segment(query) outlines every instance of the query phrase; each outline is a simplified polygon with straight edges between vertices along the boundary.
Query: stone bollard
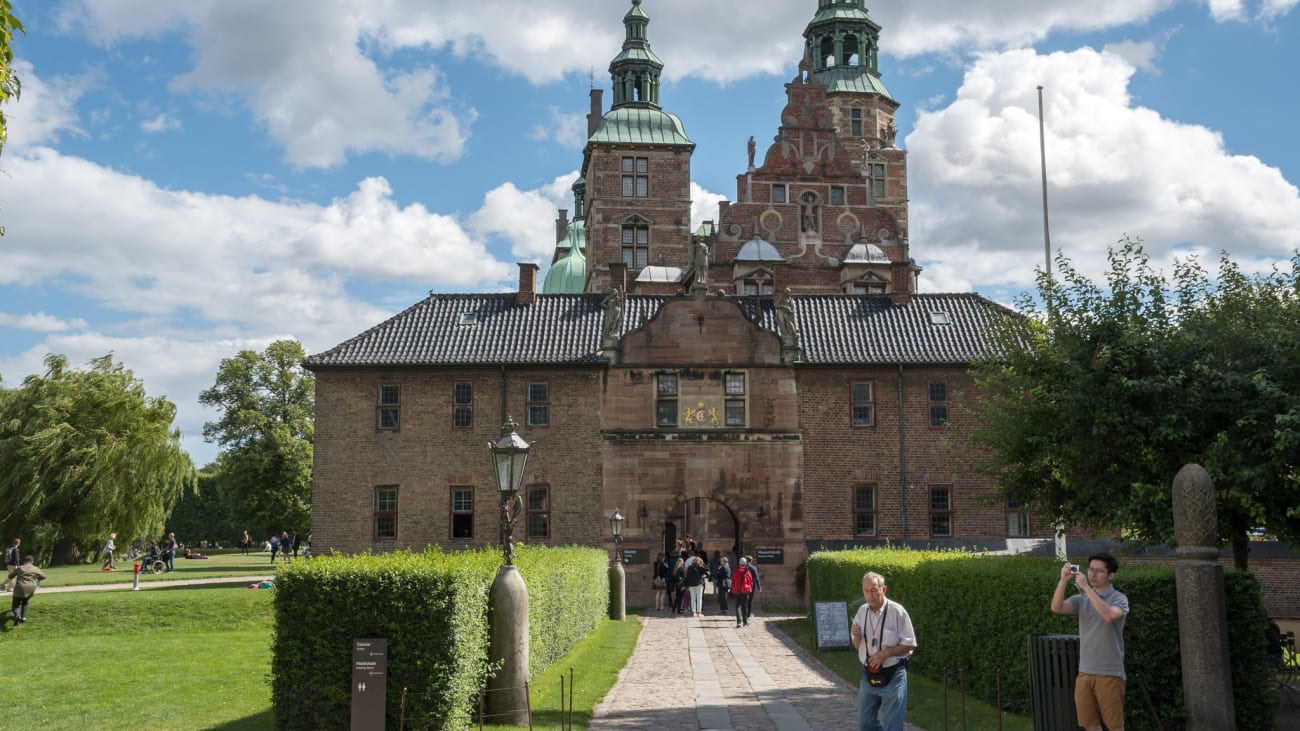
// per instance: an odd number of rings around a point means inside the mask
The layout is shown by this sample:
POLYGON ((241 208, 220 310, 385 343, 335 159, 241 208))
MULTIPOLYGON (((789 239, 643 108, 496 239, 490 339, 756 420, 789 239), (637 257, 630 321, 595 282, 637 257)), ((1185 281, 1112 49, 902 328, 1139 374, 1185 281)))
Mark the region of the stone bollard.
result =
POLYGON ((489 724, 500 725, 529 726, 528 700, 526 684, 529 679, 529 601, 526 586, 515 565, 503 564, 496 575, 491 590, 490 661, 502 664, 495 676, 488 681, 487 706, 489 724))
POLYGON ((611 563, 608 573, 610 590, 609 609, 609 616, 610 620, 622 621, 626 619, 626 576, 621 562, 616 557, 611 563))
POLYGON ((1175 531, 1178 543, 1175 566, 1179 621, 1179 631, 1183 681, 1188 731, 1232 731, 1236 730, 1227 629, 1227 618, 1223 569, 1217 562, 1219 556, 1216 495, 1211 477, 1200 465, 1190 464, 1180 469, 1173 482, 1173 500, 1175 531))

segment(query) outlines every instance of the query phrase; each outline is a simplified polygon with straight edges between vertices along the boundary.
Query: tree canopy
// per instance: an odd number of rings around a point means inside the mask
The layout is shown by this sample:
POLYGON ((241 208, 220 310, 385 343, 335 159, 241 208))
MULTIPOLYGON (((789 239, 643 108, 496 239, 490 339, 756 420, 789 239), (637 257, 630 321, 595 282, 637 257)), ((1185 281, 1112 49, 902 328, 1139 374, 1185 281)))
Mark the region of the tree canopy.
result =
POLYGON ((7 124, 3 109, 3 105, 12 99, 17 99, 21 91, 21 85, 18 76, 13 73, 12 64, 13 59, 12 46, 15 32, 24 32, 23 26, 17 17, 13 14, 10 0, 0 0, 0 151, 7 139, 7 124))
POLYGON ((204 437, 222 446, 214 478, 237 524, 245 525, 254 533, 295 529, 304 532, 309 528, 310 510, 314 400, 314 378, 300 366, 306 353, 298 341, 281 340, 272 343, 261 353, 247 349, 221 361, 214 385, 200 394, 201 403, 221 410, 221 419, 204 425, 204 437))
POLYGON ((109 355, 91 361, 89 370, 69 369, 66 356, 51 354, 45 358, 46 374, 27 377, 20 388, 0 392, 0 535, 24 537, 24 543, 46 561, 58 550, 57 559, 65 561, 75 540, 86 551, 94 551, 109 532, 118 532, 121 541, 162 531, 162 522, 184 490, 194 486, 193 464, 181 446, 181 433, 172 426, 177 408, 165 398, 148 396, 141 382, 109 355))
POLYGON ((1224 256, 1214 279, 1193 258, 1177 262, 1171 282, 1154 270, 1140 244, 1126 239, 1110 251, 1105 289, 1084 278, 1063 256, 1058 257, 1059 284, 1040 280, 1039 294, 1052 308, 1044 313, 1027 297, 1018 303, 1023 315, 1007 318, 998 334, 1002 355, 976 365, 978 426, 971 438, 993 458, 991 467, 1011 499, 1024 501, 1070 523, 1153 542, 1174 542, 1171 482, 1184 463, 1201 463, 1216 481, 1220 540, 1232 543, 1238 566, 1246 566, 1248 530, 1261 526, 1285 541, 1300 541, 1300 299, 1300 253, 1289 270, 1248 276, 1224 256))

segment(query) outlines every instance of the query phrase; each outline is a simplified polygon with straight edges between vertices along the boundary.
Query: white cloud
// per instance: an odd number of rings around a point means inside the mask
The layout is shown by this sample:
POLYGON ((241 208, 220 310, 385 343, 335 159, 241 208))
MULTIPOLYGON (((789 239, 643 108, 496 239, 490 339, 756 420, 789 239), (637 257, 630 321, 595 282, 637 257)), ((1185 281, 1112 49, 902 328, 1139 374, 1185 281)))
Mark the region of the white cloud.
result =
POLYGON ((548 110, 549 119, 545 123, 535 126, 531 137, 536 140, 547 140, 552 141, 567 149, 579 150, 583 148, 588 138, 586 115, 579 113, 567 113, 552 105, 548 110))
POLYGON ((498 236, 508 241, 512 252, 519 260, 548 265, 554 252, 556 237, 554 222, 561 208, 568 210, 571 217, 574 209, 571 187, 577 178, 577 171, 556 178, 536 190, 520 190, 512 183, 506 183, 487 193, 482 207, 469 218, 469 226, 481 236, 498 236))
POLYGON ((103 79, 95 72, 75 76, 59 75, 47 78, 36 75, 31 64, 23 59, 14 63, 14 71, 23 83, 19 100, 8 104, 5 111, 9 139, 5 149, 6 154, 16 154, 24 148, 56 142, 64 133, 83 137, 87 134, 80 126, 75 107, 78 100, 93 86, 103 79))
POLYGON ((1160 53, 1155 43, 1148 41, 1125 41, 1106 45, 1101 52, 1120 57, 1136 68, 1146 72, 1158 74, 1159 70, 1156 65, 1155 60, 1160 53))
POLYGON ((79 318, 64 320, 42 312, 17 315, 0 311, 0 327, 8 327, 23 330, 38 332, 60 332, 85 329, 87 325, 85 321, 79 318))
POLYGON ((145 132, 152 134, 161 133, 166 131, 180 129, 182 125, 180 121, 174 117, 165 113, 161 113, 154 117, 140 122, 140 129, 145 132))
POLYGON ((1053 249, 1063 250, 1085 274, 1097 275, 1105 268, 1104 249, 1125 234, 1141 237, 1156 260, 1167 260, 1176 249, 1226 250, 1249 267, 1287 259, 1300 242, 1300 191, 1258 158, 1228 154, 1221 135, 1203 127, 1176 123, 1131 102, 1127 83, 1136 69, 1120 57, 1086 50, 1040 56, 1028 50, 980 56, 968 70, 956 98, 948 107, 921 114, 908 140, 912 205, 912 242, 927 261, 928 289, 969 290, 974 283, 1028 286, 1043 261, 1041 193, 1036 84, 1044 84, 1051 229, 1053 249))

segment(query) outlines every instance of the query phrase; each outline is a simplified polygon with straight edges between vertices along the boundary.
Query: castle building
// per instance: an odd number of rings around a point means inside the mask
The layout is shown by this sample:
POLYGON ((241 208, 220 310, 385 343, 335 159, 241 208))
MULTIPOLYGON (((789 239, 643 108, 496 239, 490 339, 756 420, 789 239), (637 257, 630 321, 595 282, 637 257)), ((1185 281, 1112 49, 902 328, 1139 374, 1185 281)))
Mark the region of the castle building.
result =
POLYGON ((691 230, 691 142, 682 118, 665 110, 660 83, 663 62, 652 52, 642 0, 632 0, 623 47, 611 63, 612 105, 604 111, 602 91, 594 89, 572 220, 560 211, 554 260, 540 289, 538 264, 520 263, 518 290, 507 294, 433 294, 385 322, 305 361, 317 378, 313 526, 315 544, 345 552, 496 545, 501 539, 500 504, 486 448, 510 417, 532 447, 516 541, 613 547, 608 518, 617 509, 627 518, 623 548, 631 605, 649 603, 653 558, 689 534, 710 553, 756 556, 769 598, 794 600, 796 567, 817 548, 900 543, 1016 549, 1051 539, 1051 528, 1000 496, 962 436, 973 424, 964 400, 973 394, 969 364, 987 354, 987 326, 1007 311, 977 294, 924 294, 908 237, 907 155, 895 142, 897 104, 882 83, 878 67, 880 29, 860 0, 821 0, 804 33, 805 47, 770 144, 749 140, 749 165, 737 175, 735 200, 720 203, 717 219, 691 230))

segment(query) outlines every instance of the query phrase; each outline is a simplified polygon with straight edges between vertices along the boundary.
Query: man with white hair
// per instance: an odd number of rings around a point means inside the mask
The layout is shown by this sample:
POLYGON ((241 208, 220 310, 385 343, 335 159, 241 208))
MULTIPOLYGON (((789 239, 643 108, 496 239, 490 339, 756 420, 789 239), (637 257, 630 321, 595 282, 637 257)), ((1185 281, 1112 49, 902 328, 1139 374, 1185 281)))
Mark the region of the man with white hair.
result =
POLYGON ((851 626, 851 640, 863 666, 863 674, 860 681, 858 703, 859 731, 903 731, 907 701, 907 682, 906 669, 917 642, 910 616, 902 605, 886 598, 887 587, 883 576, 873 571, 863 575, 862 586, 865 603, 857 612, 851 626))

